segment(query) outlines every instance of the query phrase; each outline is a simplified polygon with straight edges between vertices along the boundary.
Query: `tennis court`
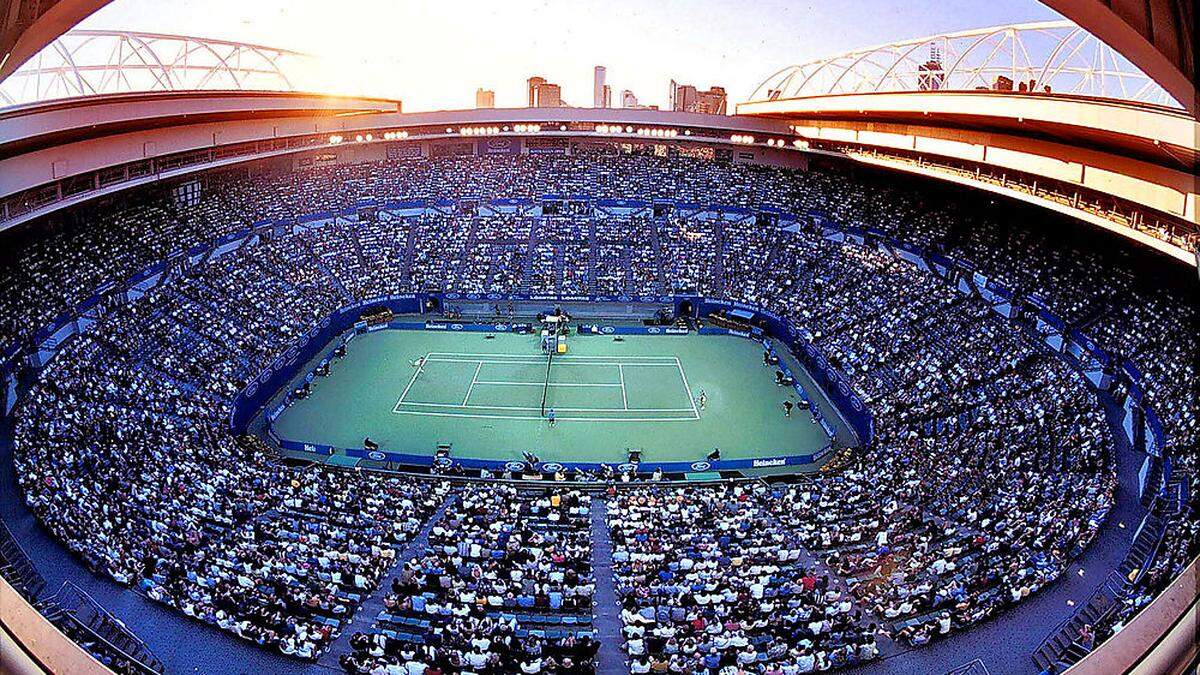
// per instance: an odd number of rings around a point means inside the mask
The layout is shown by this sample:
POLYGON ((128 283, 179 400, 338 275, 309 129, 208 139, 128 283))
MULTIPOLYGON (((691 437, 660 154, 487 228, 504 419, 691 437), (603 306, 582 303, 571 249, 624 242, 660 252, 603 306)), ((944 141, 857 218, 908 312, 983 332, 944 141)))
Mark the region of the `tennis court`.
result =
MULTIPOLYGON (((430 457, 439 446, 451 446, 452 457, 502 461, 518 460, 528 450, 548 462, 625 462, 630 449, 640 449, 645 462, 698 462, 718 447, 724 459, 749 459, 816 454, 829 440, 791 388, 775 384, 774 369, 763 365, 761 344, 740 337, 693 334, 682 336, 625 335, 570 336, 568 353, 548 357, 541 352, 538 336, 507 333, 385 330, 358 336, 347 345, 347 355, 331 364, 329 376, 315 379, 310 395, 287 408, 274 422, 275 433, 291 442, 360 449, 367 436, 385 451, 430 457), (798 405, 789 418, 783 414, 784 400, 798 405), (553 426, 542 412, 554 408, 553 426)), ((821 398, 813 396, 827 418, 834 419, 837 413, 821 398)), ((785 356, 794 373, 801 368, 785 356)), ((820 393, 807 382, 809 394, 820 393)))
POLYGON ((540 421, 552 409, 557 421, 633 423, 700 419, 681 361, 676 356, 554 356, 430 352, 423 357, 393 410, 400 414, 470 418, 491 418, 540 421))

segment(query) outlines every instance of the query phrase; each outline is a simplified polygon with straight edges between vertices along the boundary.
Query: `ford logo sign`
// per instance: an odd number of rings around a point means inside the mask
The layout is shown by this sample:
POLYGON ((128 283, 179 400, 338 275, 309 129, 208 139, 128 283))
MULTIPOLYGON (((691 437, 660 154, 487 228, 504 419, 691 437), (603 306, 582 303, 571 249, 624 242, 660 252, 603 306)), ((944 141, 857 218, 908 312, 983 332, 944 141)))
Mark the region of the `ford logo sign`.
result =
POLYGON ((541 464, 541 469, 546 472, 553 473, 562 471, 566 468, 560 463, 554 462, 546 462, 541 464))
POLYGON ((635 472, 637 469, 637 465, 632 463, 623 463, 617 466, 617 470, 622 473, 629 472, 635 472))
POLYGON ((657 327, 651 327, 646 330, 650 334, 657 334, 661 333, 661 329, 657 327))
POLYGON ((373 451, 370 451, 367 455, 368 458, 375 461, 382 461, 386 460, 387 456, 385 453, 377 450, 373 451))
POLYGON ((708 471, 712 468, 712 464, 707 461, 699 461, 691 464, 690 467, 694 472, 704 472, 708 471))
POLYGON ((433 462, 433 465, 439 467, 447 467, 453 464, 452 460, 448 457, 443 456, 441 457, 436 457, 433 462))
POLYGON ((601 329, 603 333, 607 334, 611 334, 615 333, 615 327, 610 326, 606 326, 601 329))
POLYGON ((506 471, 513 472, 520 472, 524 470, 525 466, 524 462, 514 461, 510 461, 505 463, 504 467, 506 471))
POLYGON ((463 330, 464 326, 461 324, 453 324, 450 326, 451 330, 459 331, 463 330))

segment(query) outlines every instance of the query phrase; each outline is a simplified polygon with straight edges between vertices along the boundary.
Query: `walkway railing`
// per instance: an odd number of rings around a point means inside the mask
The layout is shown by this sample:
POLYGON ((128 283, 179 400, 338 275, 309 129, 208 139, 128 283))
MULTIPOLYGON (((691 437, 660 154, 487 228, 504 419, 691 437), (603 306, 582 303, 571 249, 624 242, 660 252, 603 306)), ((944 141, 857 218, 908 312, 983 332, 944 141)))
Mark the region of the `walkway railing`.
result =
POLYGON ((39 610, 52 622, 77 643, 91 643, 87 648, 95 654, 101 654, 115 661, 120 661, 126 667, 121 670, 151 675, 165 673, 165 667, 148 646, 133 634, 125 625, 74 583, 67 581, 54 596, 40 603, 39 610))
POLYGON ((6 524, 0 521, 0 574, 24 597, 31 603, 36 602, 41 595, 46 583, 43 577, 37 571, 32 562, 11 533, 6 524))

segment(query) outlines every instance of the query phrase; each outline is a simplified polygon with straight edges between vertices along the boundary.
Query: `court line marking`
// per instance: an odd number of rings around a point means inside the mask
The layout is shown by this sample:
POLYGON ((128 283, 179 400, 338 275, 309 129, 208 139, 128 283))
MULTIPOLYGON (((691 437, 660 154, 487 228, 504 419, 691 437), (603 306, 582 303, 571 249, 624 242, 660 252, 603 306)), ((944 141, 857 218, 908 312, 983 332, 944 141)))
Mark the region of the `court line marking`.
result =
POLYGON ((700 416, 696 407, 695 399, 693 395, 687 380, 686 374, 677 356, 674 358, 675 363, 678 368, 691 405, 691 410, 695 419, 699 420, 700 416))
MULTIPOLYGON (((450 417, 466 419, 495 419, 518 420, 539 421, 544 419, 540 416, 493 415, 486 415, 463 413, 400 410, 394 410, 398 414, 403 414, 427 416, 450 417)), ((696 420, 691 417, 637 418, 615 417, 560 417, 555 418, 557 422, 585 421, 590 422, 620 422, 624 423, 633 422, 637 423, 644 422, 690 422, 696 420)), ((597 409, 587 409, 593 412, 597 409)), ((622 411, 614 409, 615 413, 622 411)))
POLYGON ((623 372, 623 366, 619 363, 617 364, 619 375, 623 406, 624 410, 628 410, 627 392, 625 385, 625 380, 623 372))
POLYGON ((404 399, 422 371, 430 353, 428 351, 425 356, 422 358, 421 365, 418 366, 409 382, 402 392, 400 397, 394 407, 393 410, 404 402, 404 399))
MULTIPOLYGON (((700 419, 686 376, 678 357, 662 356, 623 357, 574 355, 560 365, 618 366, 619 384, 584 383, 551 383, 550 386, 603 387, 618 387, 622 388, 623 408, 569 408, 557 409, 563 412, 592 412, 693 413, 688 417, 638 418, 610 417, 565 417, 562 421, 651 422, 674 421, 691 421, 700 419), (627 393, 623 372, 624 365, 640 367, 674 366, 679 372, 689 399, 690 408, 628 408, 627 393), (661 362, 644 362, 643 359, 653 359, 661 362)), ((543 360, 533 355, 475 354, 451 352, 427 352, 392 410, 396 414, 485 419, 542 420, 542 416, 520 416, 410 410, 404 410, 401 406, 440 407, 461 410, 492 410, 533 411, 540 408, 516 406, 488 406, 468 405, 469 398, 477 384, 527 386, 544 386, 544 383, 507 382, 503 381, 479 381, 478 376, 482 366, 488 363, 499 364, 540 364, 543 360), (428 362, 465 363, 476 363, 476 369, 462 404, 433 403, 404 400, 428 362), (435 358, 439 355, 461 358, 435 358)))
MULTIPOLYGON (((525 354, 478 353, 444 352, 428 352, 426 356, 433 357, 447 356, 456 357, 466 357, 473 361, 480 358, 514 359, 518 360, 522 359, 531 360, 535 362, 545 362, 540 356, 525 354)), ((610 360, 658 360, 668 362, 678 361, 676 357, 663 355, 627 356, 615 355, 611 356, 597 355, 585 355, 571 354, 559 356, 560 359, 567 361, 574 361, 595 360, 599 361, 610 360)))
MULTIPOLYGON (((449 359, 430 357, 425 362, 442 363, 480 363, 498 365, 537 365, 544 364, 545 360, 535 360, 521 361, 510 359, 496 360, 489 358, 478 359, 458 358, 449 359)), ((576 361, 556 362, 555 366, 611 366, 623 364, 633 367, 671 367, 677 364, 670 361, 663 362, 635 363, 610 359, 606 361, 576 361)))
POLYGON ((480 361, 477 365, 472 380, 464 397, 462 404, 465 407, 474 388, 478 379, 478 376, 484 362, 480 361))
MULTIPOLYGON (((488 381, 480 380, 474 383, 480 385, 513 386, 528 386, 541 387, 546 386, 545 383, 537 382, 495 381, 488 381)), ((623 386, 618 383, 555 383, 551 382, 548 386, 553 387, 591 387, 614 388, 623 386)))
MULTIPOLYGON (((540 411, 540 407, 530 406, 476 405, 478 404, 464 405, 445 403, 410 401, 406 401, 403 406, 413 406, 456 409, 461 410, 507 410, 540 411)), ((653 413, 682 413, 691 412, 691 408, 635 408, 631 409, 594 407, 582 408, 561 408, 555 407, 556 411, 571 412, 624 412, 622 411, 653 413)), ((400 413, 409 412, 398 408, 393 411, 400 413)))

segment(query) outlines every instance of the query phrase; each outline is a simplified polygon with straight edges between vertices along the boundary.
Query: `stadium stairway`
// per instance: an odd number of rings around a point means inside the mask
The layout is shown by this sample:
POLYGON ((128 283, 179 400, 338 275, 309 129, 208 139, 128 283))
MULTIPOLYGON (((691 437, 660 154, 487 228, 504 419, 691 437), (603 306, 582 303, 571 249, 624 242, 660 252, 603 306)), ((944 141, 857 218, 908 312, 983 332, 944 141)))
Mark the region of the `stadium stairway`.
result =
MULTIPOLYGON (((883 632, 892 628, 891 623, 876 615, 870 607, 865 606, 851 593, 848 580, 829 567, 823 558, 814 554, 806 548, 801 548, 801 553, 798 563, 803 566, 811 569, 818 575, 828 577, 831 586, 846 594, 851 598, 855 608, 860 611, 867 622, 875 623, 881 630, 877 634, 877 643, 880 653, 879 658, 886 658, 903 651, 900 646, 893 642, 891 638, 883 632)), ((764 509, 777 528, 784 530, 789 529, 768 509, 764 509)))
MULTIPOLYGON (((663 270, 667 268, 663 265, 663 253, 659 235, 658 226, 651 222, 649 229, 651 236, 651 242, 656 264, 654 269, 663 270)), ((666 274, 660 274, 656 282, 656 292, 659 296, 667 293, 666 274)))
MULTIPOLYGON (((467 233, 464 244, 461 250, 464 252, 474 250, 477 244, 478 239, 477 232, 477 219, 472 218, 467 221, 467 233)), ((464 253, 453 267, 453 269, 447 270, 447 278, 456 279, 463 279, 465 271, 470 263, 470 257, 464 253)))
POLYGON ((557 292, 562 293, 563 286, 565 275, 565 245, 557 244, 554 249, 555 288, 557 292))
POLYGON ((318 660, 318 665, 340 671, 341 667, 338 661, 340 656, 352 652, 349 645, 350 637, 359 632, 367 632, 381 612, 385 611, 383 599, 391 589, 392 582, 403 568, 404 563, 416 556, 427 547, 429 534, 433 528, 445 515, 448 509, 457 498, 457 494, 452 492, 432 515, 422 527, 417 536, 408 541, 398 554, 389 572, 383 577, 375 590, 360 604, 357 612, 326 651, 318 660))
POLYGON ((596 269, 598 257, 598 240, 596 235, 594 219, 589 219, 587 228, 588 240, 588 265, 586 273, 586 286, 589 293, 596 294, 596 269))
POLYGON ((349 301, 353 296, 333 271, 318 257, 314 255, 313 259, 315 268, 321 272, 328 280, 330 284, 337 292, 339 296, 349 301))
POLYGON ((710 272, 710 278, 717 288, 724 288, 725 272, 726 244, 727 242, 725 222, 724 218, 717 218, 713 223, 715 238, 715 242, 716 254, 713 261, 713 266, 710 272))
POLYGON ((633 275, 632 269, 633 265, 630 252, 627 248, 622 248, 620 254, 621 268, 626 270, 624 292, 628 295, 632 296, 637 294, 637 285, 633 275))
POLYGON ((411 269, 416 247, 417 235, 417 227, 414 225, 408 229, 404 253, 398 277, 404 280, 411 281, 411 269))
POLYGON ((519 293, 528 294, 532 292, 532 280, 536 257, 536 248, 539 242, 540 229, 545 222, 545 219, 536 219, 531 225, 529 234, 521 261, 520 277, 516 286, 519 293))
POLYGON ((1120 602, 1129 587, 1119 572, 1113 572, 1097 588, 1082 607, 1072 616, 1063 622, 1033 653, 1032 658, 1036 667, 1043 670, 1053 665, 1061 669, 1065 669, 1079 660, 1089 652, 1076 642, 1083 626, 1094 625, 1119 608, 1120 602))
POLYGON ((592 564, 596 587, 594 599, 595 612, 594 625, 600 645, 596 665, 596 673, 624 673, 629 669, 624 656, 620 612, 612 568, 612 544, 607 525, 607 504, 604 499, 594 498, 591 505, 592 564))

